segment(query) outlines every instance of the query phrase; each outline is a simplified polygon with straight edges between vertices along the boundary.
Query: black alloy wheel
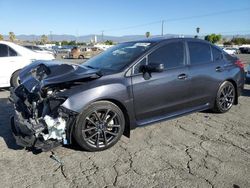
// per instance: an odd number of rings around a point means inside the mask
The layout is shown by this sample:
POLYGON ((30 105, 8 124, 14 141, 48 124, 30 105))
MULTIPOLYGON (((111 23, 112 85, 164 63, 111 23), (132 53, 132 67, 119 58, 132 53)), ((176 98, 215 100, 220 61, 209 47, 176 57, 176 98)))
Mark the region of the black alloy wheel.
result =
POLYGON ((78 144, 84 149, 90 151, 100 151, 108 148, 112 146, 119 140, 123 133, 125 125, 124 115, 123 114, 119 107, 112 103, 107 101, 100 101, 92 104, 84 110, 81 114, 79 119, 77 122, 75 134, 75 138, 78 144))
POLYGON ((233 84, 231 82, 227 81, 220 86, 220 87, 218 91, 215 106, 215 111, 218 112, 222 113, 226 112, 231 108, 234 103, 235 99, 235 88, 233 84))

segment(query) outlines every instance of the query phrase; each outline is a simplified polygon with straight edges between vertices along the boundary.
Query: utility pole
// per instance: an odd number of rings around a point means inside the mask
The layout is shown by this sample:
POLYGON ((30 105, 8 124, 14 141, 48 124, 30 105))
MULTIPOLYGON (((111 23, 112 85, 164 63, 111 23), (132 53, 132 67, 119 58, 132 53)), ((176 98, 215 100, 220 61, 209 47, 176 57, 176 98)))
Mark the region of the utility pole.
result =
POLYGON ((102 44, 104 41, 104 31, 103 30, 101 31, 102 35, 101 38, 102 36, 102 44))
POLYGON ((51 43, 53 40, 52 35, 52 31, 50 31, 50 39, 51 43))
POLYGON ((165 20, 162 20, 161 31, 161 36, 165 35, 164 34, 164 26, 165 20))

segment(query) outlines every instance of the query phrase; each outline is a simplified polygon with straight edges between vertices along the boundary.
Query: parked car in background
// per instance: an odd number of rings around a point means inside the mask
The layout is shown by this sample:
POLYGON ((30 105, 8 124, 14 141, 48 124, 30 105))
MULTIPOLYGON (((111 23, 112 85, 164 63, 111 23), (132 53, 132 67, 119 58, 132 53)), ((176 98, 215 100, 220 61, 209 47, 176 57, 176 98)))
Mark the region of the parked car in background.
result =
POLYGON ((81 65, 69 64, 36 62, 24 68, 20 73, 20 86, 11 91, 10 99, 15 105, 15 115, 12 119, 12 130, 18 144, 27 147, 33 147, 37 149, 48 150, 59 144, 72 144, 74 139, 83 149, 90 151, 99 151, 107 149, 115 145, 122 135, 129 136, 132 129, 156 122, 169 119, 194 112, 211 109, 219 113, 227 112, 233 105, 238 103, 238 99, 244 86, 245 72, 242 64, 237 57, 228 54, 214 45, 203 40, 186 38, 165 39, 161 38, 129 42, 119 44, 90 59, 81 65))
POLYGON ((32 45, 24 45, 24 47, 25 47, 36 52, 40 53, 51 54, 55 57, 56 57, 56 53, 55 52, 51 50, 47 50, 42 48, 38 46, 32 45))
POLYGON ((247 72, 246 76, 247 82, 250 82, 250 66, 249 64, 247 68, 247 72))
POLYGON ((20 69, 29 64, 33 61, 38 60, 53 60, 54 56, 51 54, 47 54, 35 52, 24 47, 13 43, 4 41, 0 41, 0 67, 1 65, 0 74, 0 87, 9 87, 10 85, 10 79, 11 81, 11 85, 15 85, 15 87, 18 83, 18 73, 20 69), (12 74, 12 78, 11 80, 11 76, 12 74))
POLYGON ((94 47, 73 47, 70 53, 69 54, 69 58, 78 59, 88 59, 94 56, 95 56, 103 51, 98 48, 94 47))
POLYGON ((67 54, 71 51, 72 47, 70 46, 53 46, 52 49, 56 51, 57 54, 67 54))
POLYGON ((250 47, 241 47, 240 48, 239 47, 240 53, 245 54, 249 54, 250 52, 250 47))
POLYGON ((223 48, 224 51, 231 55, 234 55, 239 53, 238 49, 230 47, 227 47, 223 48))

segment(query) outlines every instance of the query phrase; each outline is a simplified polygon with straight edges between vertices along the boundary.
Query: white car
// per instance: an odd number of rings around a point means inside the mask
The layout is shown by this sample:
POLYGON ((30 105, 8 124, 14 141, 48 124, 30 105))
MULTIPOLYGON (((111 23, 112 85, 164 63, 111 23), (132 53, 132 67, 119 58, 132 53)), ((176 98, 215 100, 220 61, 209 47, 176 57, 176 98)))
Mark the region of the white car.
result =
POLYGON ((51 54, 55 56, 54 52, 49 50, 47 50, 38 46, 32 45, 25 45, 23 46, 33 51, 40 53, 47 54, 51 54))
POLYGON ((237 54, 237 50, 235 48, 231 48, 227 47, 223 49, 224 51, 231 55, 233 55, 237 54))
POLYGON ((18 70, 22 69, 25 66, 36 60, 51 60, 55 59, 53 55, 51 54, 38 53, 21 46, 10 42, 4 41, 0 41, 0 88, 3 87, 9 87, 12 83, 12 85, 18 82, 18 70), (10 80, 13 73, 12 82, 10 85, 10 80))

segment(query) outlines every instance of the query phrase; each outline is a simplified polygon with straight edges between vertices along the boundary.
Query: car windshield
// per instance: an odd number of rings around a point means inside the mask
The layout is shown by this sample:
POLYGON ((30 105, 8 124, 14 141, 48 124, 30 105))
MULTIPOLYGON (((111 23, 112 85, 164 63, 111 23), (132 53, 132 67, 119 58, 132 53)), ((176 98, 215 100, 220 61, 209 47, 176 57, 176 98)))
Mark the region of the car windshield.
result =
POLYGON ((129 42, 125 43, 122 43, 110 48, 104 52, 97 56, 89 60, 82 65, 92 68, 99 69, 103 72, 107 72, 112 73, 118 72, 122 70, 126 67, 128 66, 141 55, 149 49, 153 44, 154 43, 148 42, 129 42))

